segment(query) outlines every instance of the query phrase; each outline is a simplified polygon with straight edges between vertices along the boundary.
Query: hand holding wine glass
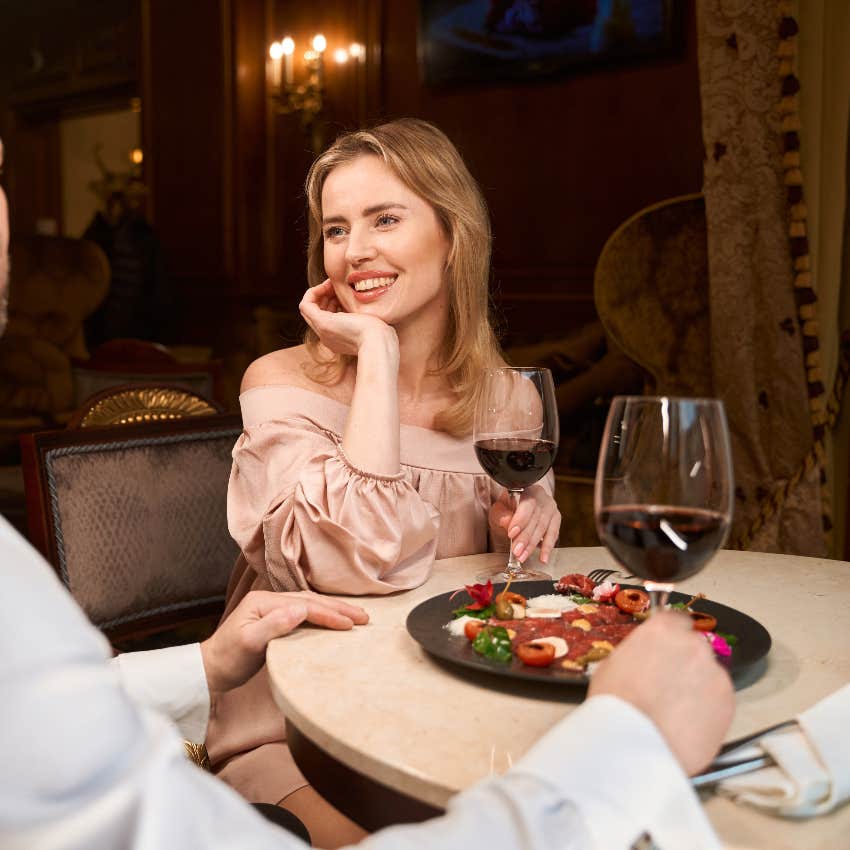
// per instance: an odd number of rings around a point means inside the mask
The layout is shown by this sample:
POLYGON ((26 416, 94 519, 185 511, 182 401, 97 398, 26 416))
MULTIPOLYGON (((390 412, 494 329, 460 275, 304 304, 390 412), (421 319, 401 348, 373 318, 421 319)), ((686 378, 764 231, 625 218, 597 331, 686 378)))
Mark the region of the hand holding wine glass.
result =
POLYGON ((720 400, 635 396, 615 398, 611 404, 597 468, 594 503, 597 527, 601 540, 617 561, 635 575, 642 578, 651 598, 653 611, 663 606, 674 584, 699 572, 726 540, 731 522, 733 479, 729 434, 723 404, 720 400))
MULTIPOLYGON (((510 492, 515 512, 523 491, 541 479, 550 469, 557 451, 559 430, 555 393, 551 373, 548 369, 531 367, 505 367, 486 370, 483 376, 481 391, 476 405, 473 437, 476 454, 484 472, 510 492)), ((508 580, 547 579, 552 577, 541 571, 523 567, 512 550, 506 567, 477 577, 482 580, 508 580)))

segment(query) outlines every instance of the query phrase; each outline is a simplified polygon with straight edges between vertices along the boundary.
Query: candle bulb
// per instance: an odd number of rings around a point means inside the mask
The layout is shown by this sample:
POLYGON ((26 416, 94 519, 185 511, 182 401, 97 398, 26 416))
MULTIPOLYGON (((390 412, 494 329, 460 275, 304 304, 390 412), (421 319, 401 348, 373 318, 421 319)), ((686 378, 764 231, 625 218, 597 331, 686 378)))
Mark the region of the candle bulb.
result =
POLYGON ((286 36, 281 43, 285 66, 285 80, 287 85, 291 86, 293 82, 293 55, 295 47, 294 41, 290 36, 286 36))
POLYGON ((279 88, 281 83, 281 57, 283 54, 283 46, 278 42, 274 42, 270 47, 269 52, 272 63, 272 84, 275 88, 279 88))
POLYGON ((317 83, 320 89, 323 85, 324 70, 323 63, 323 54, 327 46, 327 41, 323 34, 320 33, 313 36, 312 47, 316 54, 316 75, 317 83))

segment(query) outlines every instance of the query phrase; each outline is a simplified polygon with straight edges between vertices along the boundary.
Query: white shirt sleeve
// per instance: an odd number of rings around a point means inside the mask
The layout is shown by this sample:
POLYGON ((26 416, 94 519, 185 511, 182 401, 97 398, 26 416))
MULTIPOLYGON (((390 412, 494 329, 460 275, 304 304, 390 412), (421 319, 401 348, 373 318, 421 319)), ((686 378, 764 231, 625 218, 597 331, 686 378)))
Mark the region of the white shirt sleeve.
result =
MULTIPOLYGON (((119 847, 146 850, 277 850, 304 846, 299 839, 267 822, 221 781, 190 764, 174 728, 162 715, 134 703, 123 685, 120 665, 108 665, 109 645, 75 606, 45 562, 0 517, 0 561, 6 581, 0 599, 0 843, 3 850, 109 850, 119 847)), ((699 850, 718 846, 691 791, 654 727, 639 712, 616 700, 598 697, 586 703, 544 737, 507 775, 482 782, 453 799, 446 814, 425 824, 395 827, 373 835, 359 845, 361 850, 402 850, 483 847, 494 850, 626 850, 641 830, 650 829, 660 847, 699 850), (667 817, 688 833, 685 841, 661 822, 667 817)))
POLYGON ((210 709, 210 698, 199 643, 150 651, 125 653, 118 656, 111 662, 117 669, 125 689, 136 703, 153 709, 167 716, 176 724, 184 738, 195 743, 201 743, 205 740, 210 709))
POLYGON ((657 728, 644 714, 627 702, 612 696, 598 696, 586 701, 563 722, 544 735, 515 766, 516 772, 534 775, 553 783, 578 809, 596 848, 628 848, 646 832, 660 850, 674 850, 685 847, 689 850, 718 850, 721 844, 687 778, 657 728))

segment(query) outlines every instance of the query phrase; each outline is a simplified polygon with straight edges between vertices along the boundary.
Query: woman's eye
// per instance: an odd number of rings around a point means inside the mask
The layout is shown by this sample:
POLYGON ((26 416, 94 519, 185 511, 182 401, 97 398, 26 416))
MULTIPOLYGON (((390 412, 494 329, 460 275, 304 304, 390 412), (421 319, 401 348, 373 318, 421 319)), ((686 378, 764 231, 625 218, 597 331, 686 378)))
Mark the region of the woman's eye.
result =
POLYGON ((377 218, 376 223, 379 227, 383 227, 390 226, 398 222, 399 220, 397 217, 390 214, 382 214, 377 218))
POLYGON ((344 235, 344 229, 340 226, 330 226, 324 230, 324 235, 326 239, 333 239, 338 238, 344 235))

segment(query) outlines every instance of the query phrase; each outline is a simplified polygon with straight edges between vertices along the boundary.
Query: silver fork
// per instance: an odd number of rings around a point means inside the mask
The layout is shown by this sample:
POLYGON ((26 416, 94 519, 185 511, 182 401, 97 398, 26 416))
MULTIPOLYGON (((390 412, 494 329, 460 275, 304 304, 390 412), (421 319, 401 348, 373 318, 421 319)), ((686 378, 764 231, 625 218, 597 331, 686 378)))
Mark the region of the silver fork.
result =
MULTIPOLYGON (((601 583, 611 576, 619 573, 619 570, 599 568, 591 571, 586 576, 597 583, 601 583)), ((625 579, 631 579, 637 577, 633 575, 621 575, 625 579)))

